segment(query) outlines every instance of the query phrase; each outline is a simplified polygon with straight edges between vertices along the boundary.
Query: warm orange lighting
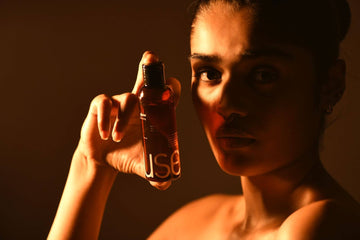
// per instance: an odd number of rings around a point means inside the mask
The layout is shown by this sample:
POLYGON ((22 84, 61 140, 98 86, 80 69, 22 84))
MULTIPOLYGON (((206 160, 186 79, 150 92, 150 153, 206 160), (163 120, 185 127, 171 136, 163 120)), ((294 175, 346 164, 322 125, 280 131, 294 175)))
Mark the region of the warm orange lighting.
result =
POLYGON ((170 91, 164 91, 164 93, 162 95, 162 101, 166 101, 169 100, 170 96, 171 96, 170 91))

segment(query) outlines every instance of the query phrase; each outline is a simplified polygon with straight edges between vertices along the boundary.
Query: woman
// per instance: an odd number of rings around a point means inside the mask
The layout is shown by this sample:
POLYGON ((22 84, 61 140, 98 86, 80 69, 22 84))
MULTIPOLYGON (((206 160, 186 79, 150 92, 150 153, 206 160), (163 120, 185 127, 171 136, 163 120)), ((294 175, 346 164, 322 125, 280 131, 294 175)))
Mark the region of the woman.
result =
MULTIPOLYGON (((345 37, 350 21, 350 14, 346 1, 334 0, 253 1, 217 0, 201 0, 196 3, 191 33, 192 92, 194 104, 218 164, 226 172, 232 175, 240 176, 243 192, 242 196, 212 195, 190 203, 173 214, 151 235, 149 239, 359 239, 360 207, 327 173, 319 160, 319 146, 326 118, 345 90, 345 63, 338 58, 339 43, 345 37)), ((110 189, 118 172, 134 173, 144 177, 137 94, 142 84, 141 65, 158 61, 157 56, 150 52, 145 52, 141 61, 137 80, 132 92, 110 97, 101 94, 93 100, 81 131, 81 137, 73 158, 68 178, 55 220, 49 234, 49 239, 97 239, 103 212, 110 189)), ((176 79, 170 78, 168 82, 179 97, 181 87, 176 79)), ((171 183, 152 183, 158 189, 166 189, 171 183)))

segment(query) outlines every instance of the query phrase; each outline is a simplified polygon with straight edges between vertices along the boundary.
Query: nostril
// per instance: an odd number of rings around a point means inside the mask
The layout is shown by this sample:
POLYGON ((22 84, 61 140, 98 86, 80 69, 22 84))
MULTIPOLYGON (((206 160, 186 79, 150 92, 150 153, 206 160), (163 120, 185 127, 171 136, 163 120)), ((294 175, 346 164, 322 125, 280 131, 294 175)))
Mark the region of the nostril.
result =
POLYGON ((231 114, 230 115, 227 119, 227 121, 231 121, 230 122, 237 118, 238 117, 237 114, 233 113, 231 114))
POLYGON ((220 101, 216 107, 216 109, 217 113, 222 116, 225 120, 228 119, 230 119, 236 117, 240 117, 242 118, 247 116, 248 114, 247 108, 242 104, 238 102, 230 101, 220 101))
POLYGON ((247 96, 249 95, 243 91, 240 92, 239 89, 245 89, 233 84, 229 81, 228 84, 224 85, 219 94, 219 96, 216 108, 217 112, 225 119, 229 118, 232 114, 238 115, 240 117, 244 117, 248 115, 248 108, 250 104, 250 100, 247 96))

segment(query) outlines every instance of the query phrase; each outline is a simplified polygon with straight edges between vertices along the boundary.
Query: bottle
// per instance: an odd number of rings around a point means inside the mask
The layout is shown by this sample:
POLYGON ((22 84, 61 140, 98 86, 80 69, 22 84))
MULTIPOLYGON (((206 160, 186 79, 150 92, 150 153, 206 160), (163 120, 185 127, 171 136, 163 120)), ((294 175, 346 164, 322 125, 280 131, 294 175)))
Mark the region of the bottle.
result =
POLYGON ((144 80, 144 84, 139 93, 140 116, 142 128, 145 165, 145 177, 149 180, 158 182, 162 182, 172 180, 179 178, 181 172, 177 133, 175 109, 175 99, 173 91, 165 84, 164 70, 164 66, 162 62, 157 62, 142 66, 144 80))

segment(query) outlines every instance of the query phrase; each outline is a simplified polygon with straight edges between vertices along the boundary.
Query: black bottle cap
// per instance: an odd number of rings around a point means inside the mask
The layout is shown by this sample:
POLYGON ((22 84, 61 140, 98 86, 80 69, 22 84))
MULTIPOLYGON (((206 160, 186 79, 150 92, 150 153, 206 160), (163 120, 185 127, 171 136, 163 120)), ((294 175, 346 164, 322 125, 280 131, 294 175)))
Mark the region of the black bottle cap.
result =
POLYGON ((152 63, 147 65, 143 64, 142 67, 143 71, 144 83, 146 87, 163 87, 165 86, 164 69, 163 63, 159 61, 159 62, 152 63))

